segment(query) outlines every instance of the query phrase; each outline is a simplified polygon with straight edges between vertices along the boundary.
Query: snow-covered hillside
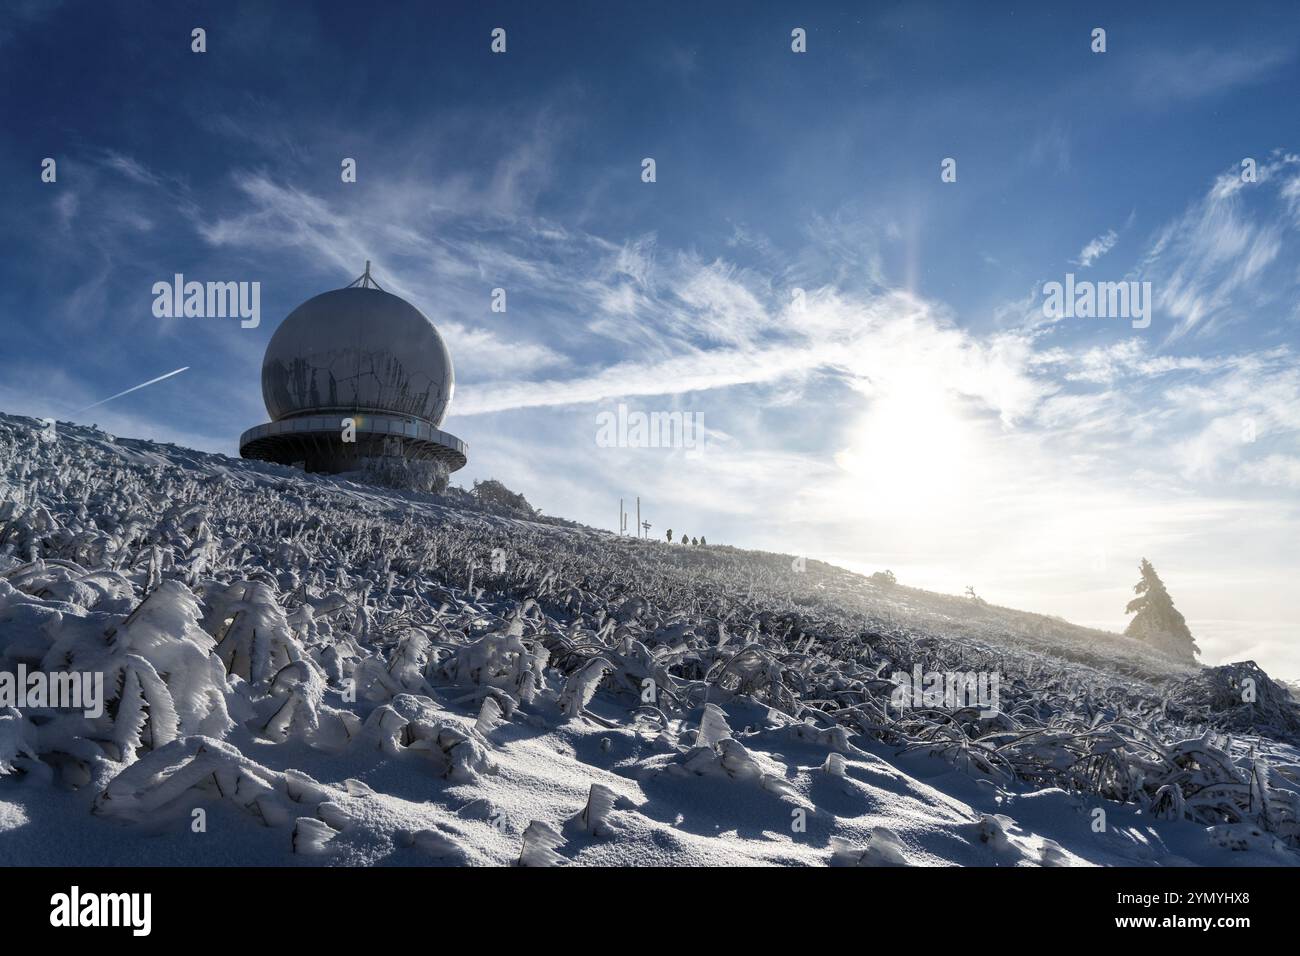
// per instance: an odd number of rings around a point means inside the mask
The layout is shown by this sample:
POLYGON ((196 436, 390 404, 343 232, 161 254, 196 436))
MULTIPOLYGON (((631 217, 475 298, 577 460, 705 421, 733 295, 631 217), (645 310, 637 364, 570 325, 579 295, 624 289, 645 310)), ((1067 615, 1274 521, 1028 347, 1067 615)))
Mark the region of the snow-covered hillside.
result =
POLYGON ((1123 637, 1048 618, 883 583, 792 556, 639 541, 569 524, 486 512, 462 500, 401 493, 60 425, 49 441, 34 420, 0 416, 0 672, 103 673, 107 705, 99 717, 66 708, 0 709, 0 864, 758 864, 863 865, 1294 864, 1300 861, 1300 717, 1289 694, 1251 664, 1205 671, 1175 663, 1123 637), (897 705, 898 673, 997 674, 997 707, 897 705))

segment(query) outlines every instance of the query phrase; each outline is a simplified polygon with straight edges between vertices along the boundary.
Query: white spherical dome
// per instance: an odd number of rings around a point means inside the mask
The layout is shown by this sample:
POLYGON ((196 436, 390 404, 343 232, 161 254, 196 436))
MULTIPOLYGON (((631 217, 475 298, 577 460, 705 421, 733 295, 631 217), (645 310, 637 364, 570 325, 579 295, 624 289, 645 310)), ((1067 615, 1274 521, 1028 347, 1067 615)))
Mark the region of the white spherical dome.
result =
POLYGON ((267 347, 262 372, 264 402, 273 421, 310 414, 381 413, 410 416, 440 428, 454 392, 454 372, 450 355, 436 328, 417 308, 394 294, 362 286, 321 293, 296 308, 279 326, 267 347))

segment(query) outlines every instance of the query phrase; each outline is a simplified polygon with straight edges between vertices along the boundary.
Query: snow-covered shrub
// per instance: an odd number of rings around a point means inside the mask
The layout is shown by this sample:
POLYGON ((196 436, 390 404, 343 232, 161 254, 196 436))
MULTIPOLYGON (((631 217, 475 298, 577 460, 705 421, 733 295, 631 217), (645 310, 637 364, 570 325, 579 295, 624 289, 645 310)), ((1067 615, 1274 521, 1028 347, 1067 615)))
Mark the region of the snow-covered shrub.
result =
POLYGON ((503 711, 495 698, 489 696, 484 698, 475 726, 476 732, 485 736, 503 724, 503 711))
POLYGON ((204 629, 216 639, 216 652, 227 671, 254 685, 259 685, 271 679, 288 665, 308 655, 290 628, 284 610, 277 601, 270 585, 262 582, 237 581, 229 585, 219 592, 208 596, 209 611, 204 619, 204 629))
POLYGON ((611 668, 610 664, 601 657, 588 662, 581 670, 576 672, 569 677, 559 699, 559 706, 564 715, 571 719, 581 715, 594 694, 599 683, 611 668))
POLYGON ((696 747, 713 747, 722 740, 731 736, 731 731, 723 712, 716 704, 708 703, 704 705, 700 726, 696 736, 696 747))
POLYGON ((1204 669, 1170 688, 1166 713, 1189 723, 1200 722, 1240 733, 1259 733, 1275 735, 1285 739, 1300 739, 1300 708, 1291 694, 1282 684, 1272 680, 1253 660, 1204 669))
POLYGON ((508 513, 513 513, 531 516, 536 514, 535 510, 527 501, 523 495, 513 492, 496 479, 488 479, 474 482, 472 493, 479 503, 491 508, 496 508, 508 513))
POLYGON ((559 865, 567 861, 554 850, 565 843, 564 838, 551 827, 541 821, 532 821, 524 831, 521 850, 517 865, 527 867, 549 867, 559 865))
POLYGON ((258 723, 258 732, 269 739, 281 741, 293 736, 303 739, 313 738, 319 729, 325 686, 325 681, 317 665, 309 657, 285 665, 271 680, 267 696, 261 709, 267 716, 258 723))
POLYGON ((401 834, 399 842, 404 845, 412 846, 433 857, 463 862, 467 861, 467 854, 455 838, 438 830, 430 829, 419 829, 421 830, 401 834))
POLYGON ((439 766, 442 776, 457 782, 475 781, 481 774, 494 772, 495 768, 486 748, 473 734, 450 724, 432 724, 417 720, 410 723, 407 729, 410 740, 409 751, 425 753, 434 759, 439 766))
POLYGON ((590 788, 587 803, 579 818, 585 832, 595 836, 608 836, 612 831, 608 818, 615 805, 617 797, 613 790, 603 785, 593 783, 590 788))
POLYGON ((821 768, 822 771, 832 776, 844 778, 846 774, 846 768, 844 758, 838 753, 833 752, 828 754, 821 768))
POLYGON ((430 660, 430 643, 428 637, 418 629, 407 628, 397 642, 386 662, 381 656, 366 656, 354 667, 353 674, 359 694, 371 700, 387 700, 401 693, 423 693, 429 691, 430 687, 425 677, 425 670, 430 660))
POLYGON ((323 821, 312 817, 300 817, 296 820, 291 839, 292 851, 296 854, 319 856, 329 852, 329 842, 336 836, 336 831, 323 821))
POLYGON ((503 630, 487 634, 473 642, 458 648, 440 668, 443 677, 455 683, 492 686, 505 690, 519 700, 530 701, 545 682, 544 671, 550 654, 544 648, 524 641, 522 620, 516 616, 503 630))
POLYGON ((318 807, 323 795, 320 785, 300 774, 294 775, 273 771, 245 756, 235 747, 223 742, 200 736, 177 738, 148 754, 113 778, 95 800, 93 812, 133 820, 144 820, 175 805, 192 790, 198 790, 233 803, 272 826, 288 825, 305 806, 318 807))
POLYGON ((1207 835, 1213 845, 1240 852, 1249 851, 1263 852, 1285 860, 1292 858, 1284 842, 1275 835, 1252 823, 1240 822, 1220 824, 1207 828, 1207 835))
MULTIPOLYGON (((182 582, 170 579, 161 584, 128 615, 111 615, 108 620, 63 614, 48 620, 42 635, 47 642, 37 663, 44 672, 78 672, 103 676, 105 710, 101 717, 89 717, 79 711, 56 712, 24 734, 39 753, 69 753, 86 763, 103 758, 131 763, 139 752, 159 747, 182 735, 225 736, 233 725, 226 705, 227 684, 224 670, 213 654, 213 641, 200 627, 198 601, 182 582)), ((7 601, 0 593, 0 607, 7 601)))
POLYGON ((0 775, 13 773, 18 763, 24 759, 34 761, 37 756, 28 738, 29 725, 19 710, 8 706, 0 715, 0 775))
POLYGON ((695 746, 669 764, 665 770, 670 773, 718 777, 756 785, 779 797, 795 797, 796 793, 788 781, 782 776, 766 772, 759 760, 740 741, 727 736, 712 746, 695 746))
POLYGON ((365 721, 354 741, 354 747, 363 750, 377 750, 388 756, 399 756, 404 745, 404 732, 409 721, 389 705, 383 705, 372 711, 365 721))
POLYGON ((136 603, 132 586, 128 579, 117 571, 103 569, 90 571, 73 562, 55 559, 38 559, 37 561, 9 572, 6 576, 10 586, 36 597, 74 605, 86 609, 125 613, 136 603))
POLYGON ((905 846, 894 832, 884 827, 873 827, 870 833, 866 845, 862 847, 855 846, 841 837, 831 837, 830 844, 832 852, 831 865, 856 867, 871 866, 905 866, 909 865, 904 852, 905 846))

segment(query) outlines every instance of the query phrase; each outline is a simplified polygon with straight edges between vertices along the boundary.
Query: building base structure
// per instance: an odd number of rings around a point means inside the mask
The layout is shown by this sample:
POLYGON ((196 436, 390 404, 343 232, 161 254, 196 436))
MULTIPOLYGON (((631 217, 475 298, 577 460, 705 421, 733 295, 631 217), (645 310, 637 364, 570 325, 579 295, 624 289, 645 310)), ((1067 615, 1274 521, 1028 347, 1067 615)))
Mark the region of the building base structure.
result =
POLYGON ((288 418, 260 425, 243 432, 240 441, 240 457, 297 466, 309 472, 333 474, 362 470, 370 460, 399 457, 408 461, 436 461, 452 473, 467 463, 467 445, 458 438, 423 421, 390 415, 357 413, 353 415, 305 416, 288 418))

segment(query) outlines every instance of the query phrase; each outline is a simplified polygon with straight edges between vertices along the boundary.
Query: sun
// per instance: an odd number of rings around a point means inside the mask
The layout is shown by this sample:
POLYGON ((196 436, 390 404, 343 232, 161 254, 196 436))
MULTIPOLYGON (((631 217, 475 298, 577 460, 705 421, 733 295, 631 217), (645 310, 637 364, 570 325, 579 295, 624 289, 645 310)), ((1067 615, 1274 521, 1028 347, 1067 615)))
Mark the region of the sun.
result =
POLYGON ((836 456, 836 462, 851 478, 843 504, 851 512, 915 520, 950 510, 963 499, 976 465, 978 447, 976 423, 963 416, 959 402, 940 384, 916 376, 894 384, 878 393, 855 427, 851 444, 836 456))

